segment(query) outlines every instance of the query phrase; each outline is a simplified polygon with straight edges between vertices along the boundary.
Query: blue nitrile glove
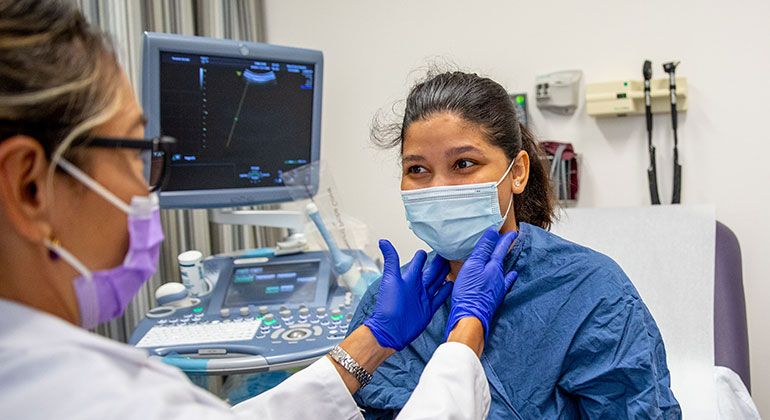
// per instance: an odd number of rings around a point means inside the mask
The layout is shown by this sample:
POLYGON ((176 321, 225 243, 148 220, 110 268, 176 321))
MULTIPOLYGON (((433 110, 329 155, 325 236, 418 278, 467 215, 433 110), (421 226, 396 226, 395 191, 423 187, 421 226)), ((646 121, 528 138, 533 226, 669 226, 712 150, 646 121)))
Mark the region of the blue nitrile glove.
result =
POLYGON ((501 236, 494 228, 489 228, 483 235, 476 245, 469 258, 465 261, 456 278, 452 296, 452 303, 445 331, 445 339, 459 320, 465 317, 475 317, 480 320, 484 328, 486 342, 489 323, 504 297, 517 277, 517 273, 513 270, 506 277, 503 272, 503 260, 518 234, 514 230, 501 236))
POLYGON ((416 253, 403 276, 400 270, 398 254, 389 241, 380 239, 379 246, 384 258, 384 269, 373 313, 364 323, 371 331, 380 345, 400 351, 424 331, 436 311, 451 293, 453 284, 445 280, 450 268, 446 260, 437 255, 423 271, 427 255, 422 249, 416 253))

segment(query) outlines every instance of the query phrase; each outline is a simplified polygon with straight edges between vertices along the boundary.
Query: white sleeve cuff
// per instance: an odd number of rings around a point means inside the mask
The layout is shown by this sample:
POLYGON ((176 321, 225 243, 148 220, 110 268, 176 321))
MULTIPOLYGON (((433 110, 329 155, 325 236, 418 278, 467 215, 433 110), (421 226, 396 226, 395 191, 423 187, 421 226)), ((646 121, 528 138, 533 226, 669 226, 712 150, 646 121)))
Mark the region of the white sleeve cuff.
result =
POLYGON ((487 380, 482 366, 475 352, 463 343, 450 342, 440 345, 426 366, 415 390, 398 416, 398 420, 433 419, 461 420, 472 419, 485 419, 488 413, 491 399, 487 380))
POLYGON ((339 374, 331 361, 325 356, 306 368, 290 377, 276 387, 258 396, 236 405, 233 409, 241 415, 247 414, 252 418, 279 419, 295 419, 299 420, 322 419, 363 420, 361 413, 339 374))

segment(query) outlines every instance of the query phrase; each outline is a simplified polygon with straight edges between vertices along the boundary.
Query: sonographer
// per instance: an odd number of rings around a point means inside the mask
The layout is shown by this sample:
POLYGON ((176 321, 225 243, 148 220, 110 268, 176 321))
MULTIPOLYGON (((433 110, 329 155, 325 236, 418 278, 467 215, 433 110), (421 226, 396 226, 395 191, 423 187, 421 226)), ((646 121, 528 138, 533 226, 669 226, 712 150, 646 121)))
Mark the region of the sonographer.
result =
POLYGON ((88 25, 79 11, 69 2, 53 0, 0 0, 0 268, 0 406, 6 418, 108 419, 197 419, 362 419, 350 393, 367 384, 376 368, 396 351, 404 348, 426 328, 436 310, 451 295, 455 312, 447 342, 438 347, 399 418, 486 418, 490 402, 488 384, 479 360, 488 323, 516 275, 503 275, 501 261, 516 236, 488 230, 453 283, 445 281, 449 264, 439 257, 426 264, 426 254, 420 250, 402 275, 396 251, 386 240, 380 243, 386 265, 373 314, 331 353, 266 393, 233 407, 192 384, 181 371, 147 357, 146 352, 90 333, 86 330, 121 315, 134 295, 157 268, 159 246, 162 240, 157 193, 168 176, 168 160, 175 143, 171 138, 143 139, 145 120, 126 77, 104 35, 88 25), (155 155, 149 187, 143 175, 145 150, 155 155))

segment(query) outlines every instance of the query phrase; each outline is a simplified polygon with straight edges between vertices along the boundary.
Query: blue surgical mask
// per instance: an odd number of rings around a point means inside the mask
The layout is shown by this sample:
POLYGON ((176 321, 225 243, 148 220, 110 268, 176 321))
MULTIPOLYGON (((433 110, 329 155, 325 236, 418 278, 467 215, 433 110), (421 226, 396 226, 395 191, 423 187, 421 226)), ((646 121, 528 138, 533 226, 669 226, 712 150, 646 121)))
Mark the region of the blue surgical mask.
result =
POLYGON ((418 237, 445 259, 455 261, 465 261, 470 255, 484 231, 491 227, 499 230, 505 221, 512 205, 512 195, 505 215, 501 215, 498 197, 498 186, 509 173, 513 164, 513 160, 505 173, 498 182, 433 187, 415 190, 401 191, 402 198, 410 228, 418 237))

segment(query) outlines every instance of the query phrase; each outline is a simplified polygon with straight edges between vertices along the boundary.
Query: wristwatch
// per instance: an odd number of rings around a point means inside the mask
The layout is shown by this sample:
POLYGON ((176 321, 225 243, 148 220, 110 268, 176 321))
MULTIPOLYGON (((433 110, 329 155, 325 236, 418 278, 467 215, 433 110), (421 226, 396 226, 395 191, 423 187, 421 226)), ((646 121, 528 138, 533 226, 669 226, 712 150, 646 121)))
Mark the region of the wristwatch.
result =
POLYGON ((369 384, 374 377, 364 369, 344 350, 337 345, 335 345, 329 353, 332 359, 334 360, 344 368, 352 375, 356 378, 362 388, 369 384))

